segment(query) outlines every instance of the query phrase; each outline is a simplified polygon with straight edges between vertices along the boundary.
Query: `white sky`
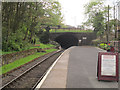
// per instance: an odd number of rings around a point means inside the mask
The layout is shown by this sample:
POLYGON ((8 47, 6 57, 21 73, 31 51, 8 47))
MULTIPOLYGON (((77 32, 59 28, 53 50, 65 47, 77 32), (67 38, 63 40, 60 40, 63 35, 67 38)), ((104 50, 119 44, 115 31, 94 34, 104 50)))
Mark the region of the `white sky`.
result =
MULTIPOLYGON (((86 19, 86 18, 84 14, 85 8, 84 10, 84 5, 92 0, 57 0, 61 3, 63 18, 64 16, 64 23, 63 21, 64 24, 74 26, 81 25, 83 21, 84 22, 86 19)), ((109 6, 110 5, 114 4, 112 3, 119 0, 106 0, 106 4, 107 6, 109 2, 109 6)))

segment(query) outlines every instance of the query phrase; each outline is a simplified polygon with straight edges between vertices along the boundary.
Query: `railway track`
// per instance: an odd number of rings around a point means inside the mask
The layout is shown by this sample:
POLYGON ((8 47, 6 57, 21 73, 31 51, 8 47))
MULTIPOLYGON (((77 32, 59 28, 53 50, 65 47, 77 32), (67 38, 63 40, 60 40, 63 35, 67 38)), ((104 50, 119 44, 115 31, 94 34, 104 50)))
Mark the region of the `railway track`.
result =
POLYGON ((55 53, 50 56, 47 57, 34 65, 30 68, 25 71, 15 78, 13 79, 9 82, 2 86, 0 89, 4 89, 3 90, 7 88, 16 88, 14 89, 21 88, 30 89, 34 89, 35 87, 40 81, 45 74, 48 69, 52 64, 58 57, 63 51, 59 51, 55 53))

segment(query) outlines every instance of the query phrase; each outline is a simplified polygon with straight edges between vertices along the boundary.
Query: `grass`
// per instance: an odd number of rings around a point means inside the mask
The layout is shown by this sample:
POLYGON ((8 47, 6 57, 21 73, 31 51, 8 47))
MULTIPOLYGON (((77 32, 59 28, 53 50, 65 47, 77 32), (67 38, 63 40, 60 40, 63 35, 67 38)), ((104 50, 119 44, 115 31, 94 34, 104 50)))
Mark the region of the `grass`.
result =
POLYGON ((10 71, 13 69, 25 64, 26 63, 27 63, 32 60, 36 58, 46 54, 57 50, 58 49, 50 49, 46 50, 46 53, 40 52, 41 53, 36 53, 32 55, 28 56, 24 58, 22 58, 13 62, 9 64, 3 65, 1 68, 0 66, 0 71, 2 68, 2 73, 0 73, 0 75, 10 71))
POLYGON ((13 53, 17 51, 6 52, 2 51, 2 55, 7 54, 13 53))
POLYGON ((56 47, 54 45, 50 44, 36 43, 40 45, 41 46, 36 46, 30 47, 30 49, 37 48, 43 48, 41 49, 47 48, 56 47))
MULTIPOLYGON (((43 48, 41 49, 47 48, 56 47, 54 45, 50 44, 37 43, 35 43, 41 45, 39 46, 32 46, 25 49, 23 50, 26 50, 36 48, 43 48)), ((7 54, 15 53, 16 52, 20 52, 18 51, 14 51, 6 52, 2 51, 2 55, 7 54)))
POLYGON ((53 33, 58 32, 94 32, 91 30, 66 30, 60 29, 55 31, 55 29, 52 30, 51 28, 50 32, 55 32, 53 33))

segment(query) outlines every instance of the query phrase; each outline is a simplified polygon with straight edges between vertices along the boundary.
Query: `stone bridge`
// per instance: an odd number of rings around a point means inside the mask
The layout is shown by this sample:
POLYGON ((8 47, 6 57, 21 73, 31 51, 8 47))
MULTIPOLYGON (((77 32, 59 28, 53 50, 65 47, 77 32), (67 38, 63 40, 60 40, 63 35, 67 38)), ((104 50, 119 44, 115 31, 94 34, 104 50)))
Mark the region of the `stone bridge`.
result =
POLYGON ((58 33, 50 33, 50 39, 57 42, 61 45, 61 47, 66 49, 67 48, 71 47, 71 46, 86 45, 91 45, 92 44, 92 40, 96 39, 96 34, 92 32, 87 33, 79 32, 60 32, 58 33))

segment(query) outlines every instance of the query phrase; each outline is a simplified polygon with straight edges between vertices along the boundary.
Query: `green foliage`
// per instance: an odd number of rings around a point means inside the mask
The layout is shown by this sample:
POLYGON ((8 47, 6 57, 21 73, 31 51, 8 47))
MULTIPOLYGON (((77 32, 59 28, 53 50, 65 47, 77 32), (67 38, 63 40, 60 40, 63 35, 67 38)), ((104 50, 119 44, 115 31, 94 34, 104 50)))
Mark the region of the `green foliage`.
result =
POLYGON ((91 30, 65 30, 61 29, 55 30, 56 29, 51 29, 50 32, 51 33, 55 32, 53 33, 58 32, 94 32, 91 30))
POLYGON ((47 48, 56 47, 54 45, 50 44, 46 44, 40 43, 40 48, 45 49, 43 48, 47 48))
MULTIPOLYGON (((42 48, 42 49, 55 47, 56 46, 52 44, 48 44, 38 43, 36 44, 40 46, 30 46, 29 48, 28 45, 25 45, 28 47, 26 47, 23 49, 21 50, 26 50, 36 48, 42 48)), ((18 52, 20 51, 14 51, 8 52, 2 51, 2 55, 7 54, 18 52)))
POLYGON ((40 38, 40 42, 44 44, 50 43, 49 42, 49 32, 45 31, 45 33, 44 31, 40 38))
POLYGON ((105 49, 106 45, 105 43, 101 43, 100 45, 99 43, 100 48, 105 49))
POLYGON ((44 1, 36 2, 3 2, 2 5, 2 47, 3 51, 18 51, 22 50, 27 47, 35 40, 37 36, 40 37, 41 37, 41 41, 44 43, 48 43, 49 39, 48 38, 49 35, 47 33, 43 33, 43 30, 45 29, 41 29, 40 26, 43 24, 50 24, 57 25, 61 24, 62 20, 61 15, 61 7, 59 3, 59 2, 53 0, 47 1, 49 0, 42 0, 44 1), (39 34, 41 35, 38 35, 39 34))
POLYGON ((99 46, 97 45, 101 42, 100 41, 99 39, 94 39, 96 40, 92 40, 92 45, 95 46, 99 46))
POLYGON ((6 54, 15 53, 13 52, 6 52, 2 51, 2 55, 6 54))
POLYGON ((30 62, 30 61, 43 55, 51 52, 56 51, 56 49, 50 49, 46 50, 46 53, 44 53, 40 52, 42 53, 36 53, 32 55, 30 55, 28 56, 15 61, 9 64, 3 65, 5 66, 0 67, 1 70, 2 68, 2 74, 6 73, 7 72, 20 66, 25 64, 26 63, 30 62))
MULTIPOLYGON (((107 32, 108 34, 107 30, 108 24, 107 26, 108 22, 107 20, 108 20, 108 6, 105 5, 105 0, 96 0, 98 1, 94 1, 89 3, 85 5, 85 10, 86 8, 85 13, 88 17, 88 18, 87 22, 83 23, 88 26, 92 26, 93 27, 96 34, 97 34, 98 38, 100 38, 100 40, 103 40, 103 36, 105 36, 106 34, 106 41, 108 36, 107 37, 107 32)), ((112 27, 114 23, 112 22, 110 22, 109 25, 109 30, 112 30, 112 27)), ((112 7, 109 7, 109 12, 111 8, 112 7)), ((111 16, 111 14, 109 14, 110 18, 111 16)))
POLYGON ((111 45, 110 44, 102 43, 98 45, 100 46, 99 47, 106 50, 110 50, 111 45))
POLYGON ((24 41, 22 35, 24 34, 22 32, 18 31, 16 32, 18 33, 13 33, 9 36, 9 40, 10 41, 6 42, 3 40, 3 41, 2 45, 3 43, 2 47, 3 51, 20 51, 26 47, 29 47, 30 44, 26 41, 24 41))
POLYGON ((96 32, 100 31, 100 32, 99 36, 104 30, 104 21, 103 23, 104 19, 103 14, 101 13, 96 13, 96 15, 93 20, 93 25, 95 33, 96 32))
POLYGON ((89 3, 84 6, 85 8, 85 14, 89 14, 88 13, 90 14, 89 17, 92 17, 92 14, 93 16, 95 11, 96 13, 100 11, 102 9, 101 6, 103 4, 103 0, 96 0, 98 1, 93 1, 89 3))
POLYGON ((41 45, 36 47, 37 46, 34 46, 29 48, 29 49, 38 48, 42 48, 42 49, 55 47, 55 46, 51 44, 46 44, 40 43, 37 45, 41 45))
POLYGON ((86 23, 88 25, 92 25, 93 21, 94 23, 94 18, 95 18, 97 13, 101 12, 103 9, 104 11, 103 6, 103 0, 100 1, 100 0, 96 1, 94 1, 89 3, 85 5, 85 13, 88 17, 88 19, 86 23))
POLYGON ((45 3, 46 1, 45 6, 46 6, 45 11, 45 16, 42 20, 41 18, 43 24, 50 25, 60 25, 62 21, 61 11, 61 7, 59 2, 58 1, 50 0, 51 1, 46 0, 45 3))

